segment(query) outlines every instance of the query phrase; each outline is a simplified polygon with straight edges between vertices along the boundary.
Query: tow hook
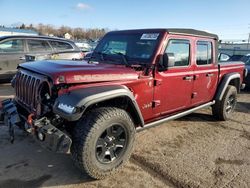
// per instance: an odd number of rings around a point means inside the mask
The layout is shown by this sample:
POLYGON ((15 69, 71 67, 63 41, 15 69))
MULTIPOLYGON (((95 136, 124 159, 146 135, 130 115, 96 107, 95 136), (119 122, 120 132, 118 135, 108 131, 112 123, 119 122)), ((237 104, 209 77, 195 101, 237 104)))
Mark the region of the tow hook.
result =
POLYGON ((35 134, 35 126, 33 124, 33 119, 34 115, 32 112, 30 115, 29 113, 27 120, 25 124, 25 130, 30 133, 35 134))

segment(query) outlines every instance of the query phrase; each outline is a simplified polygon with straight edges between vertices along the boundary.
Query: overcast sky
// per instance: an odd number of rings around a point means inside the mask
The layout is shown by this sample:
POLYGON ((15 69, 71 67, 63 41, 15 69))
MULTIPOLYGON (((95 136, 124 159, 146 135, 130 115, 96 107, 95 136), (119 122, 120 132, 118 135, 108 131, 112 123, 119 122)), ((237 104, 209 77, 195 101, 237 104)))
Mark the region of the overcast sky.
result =
POLYGON ((247 39, 250 31, 250 0, 170 0, 145 0, 141 1, 137 0, 87 0, 83 1, 79 0, 0 0, 0 8, 1 12, 0 21, 0 25, 5 25, 10 26, 17 23, 34 24, 42 23, 58 26, 64 25, 72 27, 96 28, 122 29, 145 28, 171 28, 175 27, 184 28, 191 28, 205 30, 218 34, 221 39, 247 39))

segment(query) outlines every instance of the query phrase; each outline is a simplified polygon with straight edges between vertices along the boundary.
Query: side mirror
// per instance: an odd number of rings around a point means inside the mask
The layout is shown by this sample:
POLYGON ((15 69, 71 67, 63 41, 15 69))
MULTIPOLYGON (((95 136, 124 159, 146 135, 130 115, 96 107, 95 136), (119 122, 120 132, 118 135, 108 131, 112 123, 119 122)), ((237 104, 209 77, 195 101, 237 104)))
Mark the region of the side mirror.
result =
POLYGON ((175 58, 174 53, 164 53, 162 57, 159 62, 159 71, 163 71, 170 67, 174 67, 175 65, 175 58))

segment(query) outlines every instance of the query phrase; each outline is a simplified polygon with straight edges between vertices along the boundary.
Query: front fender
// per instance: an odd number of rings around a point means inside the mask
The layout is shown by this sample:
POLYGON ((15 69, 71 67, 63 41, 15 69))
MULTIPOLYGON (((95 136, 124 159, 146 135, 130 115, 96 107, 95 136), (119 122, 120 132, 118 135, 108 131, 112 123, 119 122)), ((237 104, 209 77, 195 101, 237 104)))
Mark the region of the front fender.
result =
POLYGON ((86 88, 71 91, 68 93, 62 95, 57 98, 53 107, 53 112, 59 115, 63 118, 69 121, 76 121, 81 118, 81 117, 87 108, 92 105, 100 102, 119 97, 126 97, 130 99, 136 112, 138 117, 140 120, 140 124, 144 126, 144 123, 143 118, 137 103, 133 95, 129 89, 125 86, 117 85, 112 85, 110 86, 102 86, 86 88), (70 108, 74 107, 77 110, 73 113, 67 113, 64 111, 58 108, 58 104, 63 104, 69 107, 70 108))

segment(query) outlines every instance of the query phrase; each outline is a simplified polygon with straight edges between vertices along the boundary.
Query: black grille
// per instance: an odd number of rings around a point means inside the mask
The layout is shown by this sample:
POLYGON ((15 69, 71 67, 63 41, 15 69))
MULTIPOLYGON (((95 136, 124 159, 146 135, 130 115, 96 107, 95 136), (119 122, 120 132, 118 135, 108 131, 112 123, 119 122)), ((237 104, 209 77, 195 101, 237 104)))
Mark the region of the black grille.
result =
POLYGON ((39 98, 40 88, 41 84, 45 81, 45 78, 41 76, 30 72, 22 71, 21 70, 17 72, 16 77, 15 86, 16 100, 24 106, 27 110, 32 111, 38 111, 39 103, 39 98))

